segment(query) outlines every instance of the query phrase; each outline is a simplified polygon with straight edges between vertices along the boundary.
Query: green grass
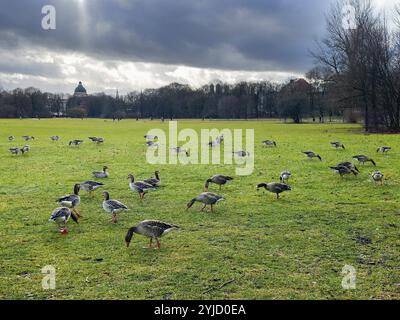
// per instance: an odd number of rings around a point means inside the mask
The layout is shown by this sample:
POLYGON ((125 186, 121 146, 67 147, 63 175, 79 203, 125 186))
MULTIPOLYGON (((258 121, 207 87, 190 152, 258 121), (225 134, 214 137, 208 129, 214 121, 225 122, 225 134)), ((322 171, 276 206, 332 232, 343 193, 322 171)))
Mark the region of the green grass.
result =
MULTIPOLYGON (((234 166, 176 166, 168 165, 155 167, 146 163, 143 136, 150 128, 168 128, 168 123, 126 120, 119 123, 101 120, 0 120, 0 299, 400 299, 400 293, 400 216, 399 193, 400 141, 398 135, 364 135, 357 125, 288 125, 270 122, 224 122, 180 121, 179 128, 254 128, 256 137, 255 170, 252 176, 236 177, 234 166), (91 171, 100 169, 104 165, 111 167, 105 190, 130 207, 130 211, 120 215, 118 224, 113 225, 101 207, 102 197, 99 191, 92 200, 83 192, 80 210, 83 216, 79 225, 69 222, 70 234, 61 237, 54 224, 47 221, 51 212, 56 207, 55 198, 72 191, 73 184, 91 178, 91 171), (148 239, 135 235, 129 249, 124 246, 124 236, 128 228, 145 219, 156 219, 181 225, 182 231, 170 233, 162 239, 161 251, 143 249, 148 239), (215 214, 198 212, 199 204, 189 211, 185 211, 186 203, 202 191, 206 178, 217 173, 235 176, 235 180, 222 191, 227 200, 217 205, 215 214), (374 167, 369 165, 361 166, 361 176, 340 178, 327 167, 349 159, 355 154, 371 154, 386 177, 384 186, 376 185, 369 179, 374 167), (160 170, 164 187, 147 195, 143 203, 130 191, 126 175, 131 172, 141 179, 150 177, 156 169, 160 170), (281 170, 292 170, 291 192, 283 194, 278 202, 272 194, 255 190, 256 183, 278 181, 281 170), (348 291, 341 289, 342 269, 347 264, 357 269, 357 290, 348 291), (43 290, 41 268, 52 264, 57 270, 57 290, 43 290), (25 156, 13 156, 7 151, 10 146, 26 144, 20 137, 27 134, 38 138, 31 142, 31 152, 25 156), (306 148, 319 152, 325 161, 310 161, 301 154, 306 148), (376 154, 376 147, 388 144, 395 149, 386 156, 376 154), (103 146, 93 145, 86 137, 101 135, 107 140, 103 146), (258 143, 269 138, 278 141, 278 148, 264 148, 258 143), (78 138, 87 139, 80 148, 68 147, 67 141, 78 138), (338 139, 345 144, 347 150, 334 150, 328 143, 338 139), (63 138, 54 144, 48 137, 58 134, 63 138), (10 143, 6 138, 14 134, 18 139, 10 143), (361 236, 370 239, 370 244, 360 241, 361 236), (219 288, 222 284, 234 279, 231 283, 219 288)), ((213 185, 210 191, 219 191, 213 185)))

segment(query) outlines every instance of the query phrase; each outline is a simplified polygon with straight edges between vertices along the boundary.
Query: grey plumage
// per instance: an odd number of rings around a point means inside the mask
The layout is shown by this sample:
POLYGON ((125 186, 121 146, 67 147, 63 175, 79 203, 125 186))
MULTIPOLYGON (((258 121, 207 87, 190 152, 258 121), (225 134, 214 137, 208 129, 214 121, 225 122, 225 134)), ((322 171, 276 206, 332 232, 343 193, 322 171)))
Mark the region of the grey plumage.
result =
POLYGON ((112 222, 116 223, 117 221, 117 214, 123 211, 128 210, 128 207, 124 204, 117 200, 111 200, 108 192, 103 192, 103 194, 104 200, 102 204, 103 208, 107 213, 112 214, 112 222))
POLYGON ((92 175, 96 178, 108 178, 109 176, 108 171, 107 173, 108 168, 107 166, 103 166, 103 171, 96 171, 92 172, 92 175))
POLYGON ((310 159, 314 158, 318 158, 321 162, 322 160, 322 159, 320 155, 314 152, 310 151, 301 152, 304 154, 310 159))
POLYGON ((222 185, 224 185, 230 181, 234 180, 233 179, 233 178, 228 176, 222 175, 214 175, 206 181, 205 186, 205 190, 208 191, 209 185, 211 183, 213 183, 219 185, 219 189, 221 190, 222 185))
POLYGON ((208 204, 209 206, 210 204, 211 212, 213 212, 213 206, 220 202, 225 200, 223 197, 211 192, 205 192, 194 198, 187 204, 187 209, 189 209, 193 206, 195 202, 199 202, 203 204, 205 204, 204 205, 201 210, 202 212, 208 204))
POLYGON ((135 181, 135 179, 133 175, 131 174, 128 175, 129 182, 129 186, 131 190, 138 193, 140 198, 140 199, 144 199, 145 194, 148 190, 149 191, 157 189, 152 185, 143 181, 135 181))
POLYGON ((352 158, 358 161, 363 164, 367 163, 365 162, 371 162, 375 167, 376 165, 375 161, 367 156, 363 155, 357 155, 352 158))
POLYGON ((278 200, 280 194, 286 191, 290 191, 291 189, 291 187, 289 185, 281 183, 262 183, 257 185, 257 192, 260 188, 264 188, 269 192, 276 194, 278 200))

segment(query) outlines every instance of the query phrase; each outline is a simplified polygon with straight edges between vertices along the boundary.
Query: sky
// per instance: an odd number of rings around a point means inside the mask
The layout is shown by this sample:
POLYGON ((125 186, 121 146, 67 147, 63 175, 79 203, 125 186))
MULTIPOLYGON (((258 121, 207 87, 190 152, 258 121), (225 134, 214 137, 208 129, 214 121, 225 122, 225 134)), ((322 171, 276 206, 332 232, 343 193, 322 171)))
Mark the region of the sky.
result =
MULTIPOLYGON (((70 0, 2 0, 0 8, 0 88, 8 90, 33 86, 44 91, 60 93, 72 93, 78 82, 82 81, 89 93, 102 92, 113 94, 118 89, 122 94, 135 90, 160 87, 175 81, 196 87, 219 80, 228 82, 269 80, 279 82, 303 76, 314 64, 310 53, 317 39, 323 38, 325 27, 325 15, 335 0, 70 0), (56 11, 56 30, 46 30, 42 29, 42 8, 46 5, 53 5, 56 11)), ((395 0, 372 0, 378 9, 392 13, 395 0)))

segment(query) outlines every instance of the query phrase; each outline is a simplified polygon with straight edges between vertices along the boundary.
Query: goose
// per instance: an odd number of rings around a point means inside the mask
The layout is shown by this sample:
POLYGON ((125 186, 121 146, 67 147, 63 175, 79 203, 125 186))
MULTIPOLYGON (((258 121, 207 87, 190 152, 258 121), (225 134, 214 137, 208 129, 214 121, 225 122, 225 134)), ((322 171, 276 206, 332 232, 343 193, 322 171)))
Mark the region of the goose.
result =
POLYGON ((14 148, 9 148, 10 153, 14 155, 18 155, 20 151, 21 150, 17 147, 12 147, 14 148))
POLYGON ((272 193, 275 193, 277 197, 278 200, 279 198, 279 194, 284 192, 286 191, 290 191, 291 189, 291 187, 286 184, 280 183, 262 183, 257 185, 257 192, 260 188, 264 188, 268 191, 272 193))
POLYGON ((159 171, 155 171, 155 178, 152 178, 144 180, 144 182, 153 186, 154 187, 159 187, 161 183, 160 174, 159 176, 160 172, 159 171))
POLYGON ((103 171, 96 171, 92 172, 92 175, 96 178, 108 178, 109 176, 108 171, 107 173, 108 168, 107 166, 103 166, 103 171))
POLYGON ((108 192, 103 192, 104 201, 103 201, 102 205, 104 210, 108 213, 112 215, 112 222, 115 223, 117 222, 117 214, 123 211, 128 210, 129 210, 127 206, 117 200, 111 200, 108 192))
POLYGON ((137 181, 135 182, 134 176, 131 174, 128 175, 129 182, 129 186, 131 190, 138 193, 141 200, 144 199, 145 193, 150 190, 155 190, 156 188, 152 185, 148 183, 141 181, 137 181))
POLYGON ((232 153, 238 157, 242 158, 249 157, 250 155, 250 153, 245 151, 236 151, 238 152, 234 152, 232 153))
POLYGON ((372 173, 372 177, 375 182, 381 182, 382 185, 383 183, 384 176, 380 171, 376 171, 372 173))
POLYGON ((158 136, 152 135, 145 135, 144 138, 150 140, 158 140, 158 136))
POLYGON ((367 162, 371 162, 375 167, 376 165, 375 161, 367 156, 363 155, 357 155, 352 158, 358 161, 364 165, 367 162))
POLYGON ((136 226, 129 229, 125 237, 126 246, 129 247, 131 241, 134 234, 138 234, 150 238, 149 247, 150 250, 153 246, 153 239, 155 239, 157 243, 157 247, 159 250, 161 246, 159 238, 160 238, 172 231, 180 229, 180 227, 176 225, 162 222, 155 220, 145 220, 140 223, 136 226))
POLYGON ((280 181, 281 183, 285 183, 285 185, 290 178, 291 176, 292 175, 290 171, 283 171, 282 173, 281 171, 280 177, 280 181))
POLYGON ((340 148, 345 149, 345 146, 340 142, 332 142, 330 143, 334 148, 338 149, 340 148))
POLYGON ((22 138, 26 141, 33 140, 36 139, 32 136, 22 136, 22 138))
POLYGON ((30 146, 28 145, 26 145, 20 149, 21 153, 24 154, 28 153, 30 150, 30 146))
POLYGON ((66 227, 67 222, 71 217, 74 222, 78 223, 78 218, 69 208, 65 207, 59 207, 61 208, 56 208, 52 213, 49 219, 49 221, 57 223, 59 226, 63 224, 63 228, 60 228, 59 232, 64 235, 68 234, 68 230, 66 227))
POLYGON ((60 137, 56 135, 57 136, 52 136, 49 138, 53 141, 59 141, 60 139, 60 137))
POLYGON ((179 155, 179 154, 183 153, 186 154, 187 157, 191 156, 190 155, 189 151, 180 147, 174 147, 176 148, 171 148, 171 150, 174 150, 178 157, 179 155))
POLYGON ((10 142, 14 141, 15 140, 15 136, 9 136, 8 139, 10 142))
POLYGON ((153 141, 146 141, 146 145, 149 147, 155 147, 155 148, 159 147, 159 144, 153 141))
POLYGON ((337 167, 341 167, 343 166, 349 168, 347 169, 352 169, 358 172, 359 173, 360 173, 359 169, 354 164, 350 162, 342 162, 338 164, 337 167))
POLYGON ((81 217, 80 213, 76 210, 76 207, 78 207, 80 203, 80 195, 79 197, 80 185, 75 183, 73 191, 73 194, 63 196, 57 199, 56 202, 60 204, 61 206, 69 208, 79 217, 81 217))
POLYGON ((83 140, 73 140, 69 142, 69 146, 74 145, 74 146, 78 146, 84 142, 83 140))
POLYGON ((96 144, 100 144, 104 143, 105 139, 101 137, 98 137, 96 141, 95 140, 96 144))
POLYGON ((92 192, 99 188, 103 187, 104 185, 103 183, 92 181, 88 180, 90 181, 86 181, 80 184, 81 189, 86 190, 84 191, 89 192, 89 195, 93 196, 92 192))
POLYGON ((392 148, 387 146, 381 146, 383 147, 379 147, 377 150, 377 152, 386 153, 392 150, 392 148))
POLYGON ((329 168, 333 170, 337 173, 342 177, 345 175, 352 174, 357 177, 358 173, 355 169, 344 166, 337 166, 335 167, 331 167, 329 168))
POLYGON ((206 181, 205 186, 205 191, 208 192, 209 184, 212 183, 219 185, 219 188, 221 191, 222 185, 224 185, 230 181, 234 180, 233 179, 232 177, 221 175, 214 175, 206 181))
POLYGON ((269 140, 265 140, 267 141, 263 141, 262 144, 266 146, 273 146, 277 147, 277 143, 275 141, 269 140))
POLYGON ((88 139, 89 139, 93 142, 97 142, 97 139, 99 138, 95 137, 88 137, 88 139))
POLYGON ((194 204, 195 202, 199 202, 203 204, 205 204, 204 205, 200 211, 204 211, 205 207, 209 204, 211 208, 211 212, 213 212, 213 206, 220 202, 225 200, 223 197, 211 192, 205 192, 194 198, 187 204, 187 208, 186 210, 190 209, 194 204))
POLYGON ((301 153, 305 154, 309 159, 316 158, 318 158, 321 162, 322 160, 322 159, 320 155, 315 153, 311 151, 306 151, 301 153))

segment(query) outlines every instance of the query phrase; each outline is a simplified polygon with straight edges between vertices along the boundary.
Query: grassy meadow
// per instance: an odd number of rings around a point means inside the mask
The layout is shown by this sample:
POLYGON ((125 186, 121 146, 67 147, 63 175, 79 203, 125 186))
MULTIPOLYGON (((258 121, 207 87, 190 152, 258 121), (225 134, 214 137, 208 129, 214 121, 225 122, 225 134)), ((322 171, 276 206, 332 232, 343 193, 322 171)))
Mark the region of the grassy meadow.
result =
POLYGON ((364 135, 358 125, 333 124, 297 125, 263 121, 178 121, 179 129, 192 128, 198 131, 203 128, 255 128, 255 172, 250 176, 240 177, 235 175, 235 166, 225 165, 149 165, 145 160, 146 148, 143 136, 152 128, 168 129, 168 122, 126 120, 120 121, 56 119, 52 120, 0 120, 0 299, 400 299, 400 171, 400 140, 398 135, 364 135), (59 235, 56 225, 47 221, 51 213, 58 205, 54 199, 72 192, 73 184, 92 179, 90 172, 101 169, 104 164, 109 167, 110 177, 104 181, 111 197, 127 204, 131 211, 120 214, 118 223, 114 225, 102 208, 101 189, 91 198, 82 190, 79 210, 83 216, 79 224, 69 221, 69 235, 59 235), (135 235, 129 248, 125 246, 124 237, 128 228, 145 219, 156 219, 180 225, 182 229, 164 236, 160 251, 143 249, 149 243, 146 238, 135 235), (201 205, 197 203, 191 210, 186 211, 186 203, 203 191, 205 180, 215 174, 229 175, 236 178, 220 192, 217 185, 211 185, 210 190, 226 197, 226 201, 218 204, 215 213, 199 212, 201 205), (328 168, 341 161, 350 160, 355 154, 365 154, 372 157, 386 177, 384 185, 376 185, 369 176, 375 168, 371 164, 359 165, 361 175, 341 178, 328 168), (143 202, 129 189, 127 175, 132 172, 139 180, 152 177, 156 169, 161 172, 162 188, 148 194, 143 202), (277 201, 274 194, 256 190, 257 183, 279 181, 279 172, 289 169, 293 175, 289 183, 293 189, 277 201), (341 285, 344 265, 352 265, 357 271, 357 290, 344 290, 341 285), (41 268, 53 264, 57 273, 55 290, 43 290, 41 268), (7 148, 26 145, 21 135, 32 135, 37 139, 28 142, 32 149, 27 155, 12 156, 7 148), (318 151, 324 162, 307 159, 300 151, 318 151), (393 146, 393 150, 388 155, 376 154, 376 148, 383 145, 393 146), (89 135, 105 137, 105 145, 96 145, 88 140, 89 135), (275 139, 278 144, 278 148, 265 148, 260 143, 266 139, 275 139), (347 150, 335 150, 329 143, 338 140, 343 142, 347 150), (73 139, 85 139, 81 147, 69 147, 68 142, 73 139), (51 135, 61 135, 61 140, 55 143, 50 140, 51 135), (13 134, 17 139, 10 143, 7 138, 13 134))

